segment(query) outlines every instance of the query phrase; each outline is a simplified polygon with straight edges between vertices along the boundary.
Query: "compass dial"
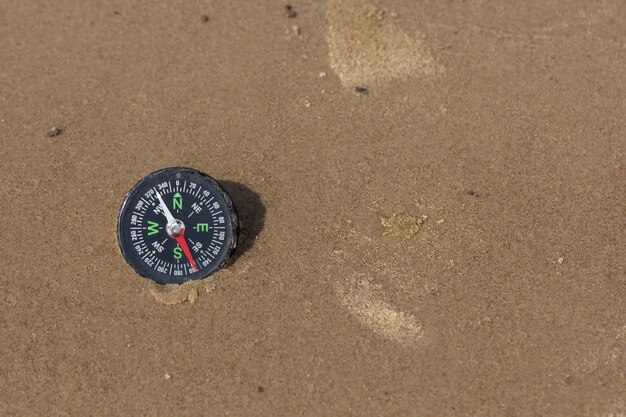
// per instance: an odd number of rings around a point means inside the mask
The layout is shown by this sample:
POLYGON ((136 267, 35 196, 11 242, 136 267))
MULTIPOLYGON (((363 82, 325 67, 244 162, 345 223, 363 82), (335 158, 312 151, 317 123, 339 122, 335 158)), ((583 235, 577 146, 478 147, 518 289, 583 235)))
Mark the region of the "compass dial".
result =
POLYGON ((148 175, 137 183, 128 193, 119 212, 118 225, 118 241, 122 252, 128 263, 141 275, 162 284, 175 283, 205 278, 226 264, 234 251, 237 242, 238 220, 231 199, 215 180, 205 174, 191 168, 167 168, 148 175))

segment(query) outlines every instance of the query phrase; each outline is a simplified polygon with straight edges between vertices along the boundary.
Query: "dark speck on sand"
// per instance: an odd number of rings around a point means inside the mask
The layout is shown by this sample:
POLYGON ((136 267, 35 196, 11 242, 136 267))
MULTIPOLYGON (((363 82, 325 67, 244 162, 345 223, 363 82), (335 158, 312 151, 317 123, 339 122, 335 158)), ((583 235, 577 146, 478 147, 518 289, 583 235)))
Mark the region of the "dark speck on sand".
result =
POLYGON ((297 17, 297 13, 293 8, 293 6, 288 4, 288 5, 285 6, 285 12, 287 17, 289 18, 293 18, 297 17))
POLYGON ((364 95, 368 95, 369 94, 369 90, 365 87, 361 86, 356 86, 355 88, 355 92, 358 94, 364 95))

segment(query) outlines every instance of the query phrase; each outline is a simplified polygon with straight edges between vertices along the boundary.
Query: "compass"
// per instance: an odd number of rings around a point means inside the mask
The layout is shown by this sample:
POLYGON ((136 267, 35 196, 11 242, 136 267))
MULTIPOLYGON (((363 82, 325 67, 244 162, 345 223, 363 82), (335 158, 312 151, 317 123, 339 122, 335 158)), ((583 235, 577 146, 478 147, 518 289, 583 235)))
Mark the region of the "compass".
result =
POLYGON ((238 219, 232 201, 216 180, 201 172, 190 168, 167 168, 152 173, 143 178, 128 192, 119 211, 117 235, 121 251, 127 262, 142 276, 162 284, 181 283, 186 281, 205 278, 225 265, 231 257, 236 247, 238 231, 238 219))

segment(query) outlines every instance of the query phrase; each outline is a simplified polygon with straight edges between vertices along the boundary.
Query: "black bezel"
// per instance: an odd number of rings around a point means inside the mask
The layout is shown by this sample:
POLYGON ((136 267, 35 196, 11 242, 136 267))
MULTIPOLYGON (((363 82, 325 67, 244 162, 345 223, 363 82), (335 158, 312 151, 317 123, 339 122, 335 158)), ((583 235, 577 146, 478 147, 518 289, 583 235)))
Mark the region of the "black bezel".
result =
POLYGON ((119 210, 117 222, 117 238, 119 248, 127 263, 140 275, 161 284, 180 284, 187 281, 206 278, 226 265, 232 257, 237 245, 239 226, 238 216, 231 199, 218 182, 207 174, 192 168, 182 167, 169 167, 150 173, 137 182, 127 193, 119 210), (134 206, 136 196, 141 197, 143 189, 148 189, 166 178, 175 178, 178 173, 187 179, 195 177, 196 182, 207 184, 223 199, 228 211, 226 228, 227 232, 227 239, 213 263, 207 267, 187 276, 171 276, 157 271, 148 267, 134 250, 132 245, 123 233, 125 224, 129 220, 130 216, 125 217, 126 211, 134 206))

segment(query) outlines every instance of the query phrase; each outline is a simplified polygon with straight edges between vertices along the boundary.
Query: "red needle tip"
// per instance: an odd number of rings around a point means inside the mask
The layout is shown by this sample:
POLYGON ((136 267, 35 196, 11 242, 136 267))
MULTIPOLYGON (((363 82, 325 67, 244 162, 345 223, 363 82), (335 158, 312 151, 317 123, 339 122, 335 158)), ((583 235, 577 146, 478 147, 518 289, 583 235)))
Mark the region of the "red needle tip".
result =
POLYGON ((189 261, 193 268, 193 269, 198 270, 197 266, 193 258, 188 246, 185 238, 184 237, 184 229, 183 229, 181 234, 175 238, 182 249, 185 255, 189 261))

